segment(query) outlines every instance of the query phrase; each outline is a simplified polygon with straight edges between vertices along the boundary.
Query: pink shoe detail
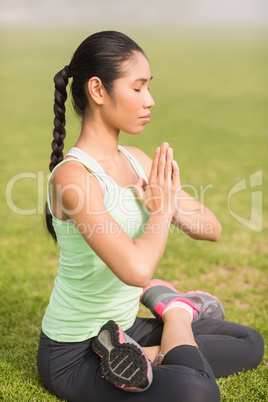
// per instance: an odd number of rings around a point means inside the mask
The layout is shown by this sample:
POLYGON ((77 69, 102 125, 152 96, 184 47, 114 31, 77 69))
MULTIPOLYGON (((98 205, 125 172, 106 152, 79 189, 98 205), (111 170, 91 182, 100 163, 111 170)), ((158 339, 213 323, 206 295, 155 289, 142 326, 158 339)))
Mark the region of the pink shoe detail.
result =
POLYGON ((143 292, 140 298, 141 303, 151 310, 152 314, 162 322, 162 315, 166 308, 176 301, 179 301, 185 303, 193 309, 193 322, 202 319, 214 319, 223 320, 225 315, 223 306, 219 299, 207 292, 197 290, 181 293, 169 283, 165 281, 157 279, 152 279, 148 286, 143 289, 143 292))
POLYGON ((144 294, 148 289, 153 287, 156 286, 165 286, 176 292, 178 292, 171 284, 163 280, 157 279, 152 279, 148 285, 146 286, 148 287, 143 288, 143 292, 140 297, 140 301, 141 300, 144 294))
POLYGON ((124 333, 120 327, 118 325, 118 329, 117 333, 119 334, 119 343, 124 344, 122 343, 127 343, 126 339, 125 341, 124 333))
POLYGON ((98 335, 92 339, 92 350, 101 357, 101 367, 102 377, 117 387, 125 391, 134 392, 143 392, 151 385, 153 377, 151 363, 145 352, 135 340, 134 340, 125 333, 123 331, 116 322, 110 320, 101 328, 98 335))
POLYGON ((179 296, 180 297, 176 297, 171 301, 167 304, 162 304, 164 303, 160 302, 155 306, 155 311, 159 316, 161 321, 163 321, 162 318, 162 316, 164 312, 167 308, 169 306, 175 302, 178 301, 182 302, 190 306, 193 310, 194 311, 200 311, 200 309, 195 306, 191 301, 179 296))
POLYGON ((197 293, 206 295, 211 296, 216 299, 221 303, 219 299, 215 296, 207 292, 198 290, 194 290, 196 291, 188 291, 183 294, 193 294, 197 293))

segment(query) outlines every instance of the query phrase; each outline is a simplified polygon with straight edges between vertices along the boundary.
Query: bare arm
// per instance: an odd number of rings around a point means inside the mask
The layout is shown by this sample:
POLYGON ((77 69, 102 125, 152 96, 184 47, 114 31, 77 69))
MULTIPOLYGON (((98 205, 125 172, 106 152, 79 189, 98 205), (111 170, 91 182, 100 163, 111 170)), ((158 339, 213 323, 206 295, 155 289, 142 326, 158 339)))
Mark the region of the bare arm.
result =
POLYGON ((198 240, 218 241, 220 237, 221 233, 221 226, 219 222, 213 213, 206 207, 200 203, 183 190, 181 188, 178 192, 177 201, 177 206, 176 211, 172 219, 172 223, 177 227, 192 238, 198 240))
POLYGON ((144 287, 148 284, 163 253, 168 235, 169 227, 174 211, 168 208, 167 195, 170 191, 174 194, 178 184, 179 174, 171 176, 176 167, 164 146, 155 155, 149 181, 152 185, 157 183, 157 188, 161 187, 164 198, 161 210, 159 208, 158 194, 154 188, 148 188, 145 192, 145 196, 150 200, 149 204, 152 211, 156 211, 150 216, 145 232, 139 239, 133 240, 127 235, 113 218, 107 210, 102 200, 103 196, 102 190, 96 179, 80 164, 76 162, 70 162, 58 168, 55 172, 52 183, 53 191, 53 212, 64 211, 63 218, 72 220, 86 241, 93 250, 107 265, 118 278, 128 285, 144 287), (93 228, 102 226, 115 229, 113 231, 97 231, 93 228), (115 237, 114 233, 120 234, 115 237), (90 195, 88 190, 90 184, 90 195))
MULTIPOLYGON (((179 228, 191 238, 199 240, 218 241, 221 234, 221 225, 213 213, 206 207, 192 197, 182 189, 178 187, 176 194, 176 209, 172 218, 172 223, 179 228)), ((152 160, 145 154, 137 148, 130 147, 126 147, 141 164, 143 167, 148 178, 149 177, 152 165, 152 160)))

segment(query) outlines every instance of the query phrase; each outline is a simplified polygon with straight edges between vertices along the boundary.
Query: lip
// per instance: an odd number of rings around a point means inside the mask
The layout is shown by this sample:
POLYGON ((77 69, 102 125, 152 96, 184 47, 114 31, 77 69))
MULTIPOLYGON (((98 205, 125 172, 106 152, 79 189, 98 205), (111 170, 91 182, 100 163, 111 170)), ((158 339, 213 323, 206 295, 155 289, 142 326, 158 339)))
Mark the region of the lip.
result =
POLYGON ((145 123, 149 123, 150 119, 151 113, 149 113, 146 115, 139 118, 145 123))

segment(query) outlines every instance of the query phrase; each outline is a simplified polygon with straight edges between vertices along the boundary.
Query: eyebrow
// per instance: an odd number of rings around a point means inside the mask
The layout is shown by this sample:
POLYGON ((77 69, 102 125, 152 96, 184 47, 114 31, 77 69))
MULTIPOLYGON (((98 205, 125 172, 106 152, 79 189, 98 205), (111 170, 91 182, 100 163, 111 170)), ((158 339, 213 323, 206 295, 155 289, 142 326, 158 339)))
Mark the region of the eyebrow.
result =
MULTIPOLYGON (((144 78, 139 78, 134 81, 135 82, 139 81, 143 82, 147 82, 148 80, 144 78)), ((149 81, 153 79, 153 76, 151 76, 149 80, 149 81)))

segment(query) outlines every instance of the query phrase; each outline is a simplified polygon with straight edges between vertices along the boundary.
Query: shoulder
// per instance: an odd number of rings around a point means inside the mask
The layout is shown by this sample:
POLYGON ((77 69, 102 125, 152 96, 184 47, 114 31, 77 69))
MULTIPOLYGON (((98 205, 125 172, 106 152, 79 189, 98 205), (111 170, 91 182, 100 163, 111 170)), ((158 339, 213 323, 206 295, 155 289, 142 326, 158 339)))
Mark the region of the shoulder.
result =
POLYGON ((148 178, 150 176, 152 161, 152 159, 146 154, 143 151, 136 147, 128 146, 122 146, 140 163, 144 170, 148 178))
POLYGON ((98 181, 95 177, 81 162, 73 160, 64 163, 57 167, 53 173, 51 180, 52 186, 59 186, 58 188, 66 189, 71 187, 74 189, 79 186, 80 189, 86 189, 87 185, 90 180, 90 185, 95 187, 96 190, 100 190, 101 194, 103 192, 100 185, 98 181))
POLYGON ((84 166, 80 163, 77 161, 71 160, 62 164, 58 166, 57 165, 52 175, 51 182, 53 184, 61 184, 61 185, 70 183, 71 182, 75 183, 75 182, 80 180, 81 176, 85 175, 86 171, 84 166))

